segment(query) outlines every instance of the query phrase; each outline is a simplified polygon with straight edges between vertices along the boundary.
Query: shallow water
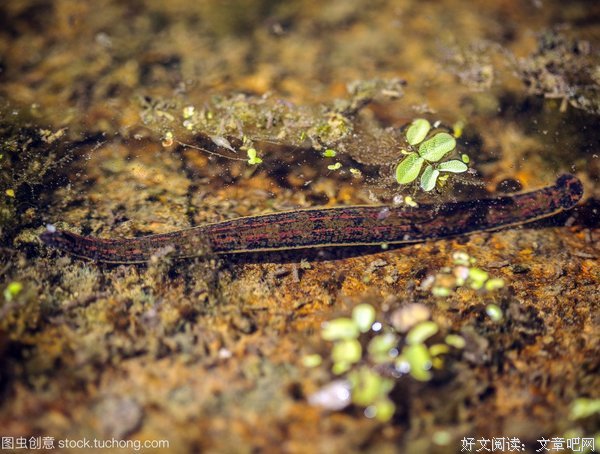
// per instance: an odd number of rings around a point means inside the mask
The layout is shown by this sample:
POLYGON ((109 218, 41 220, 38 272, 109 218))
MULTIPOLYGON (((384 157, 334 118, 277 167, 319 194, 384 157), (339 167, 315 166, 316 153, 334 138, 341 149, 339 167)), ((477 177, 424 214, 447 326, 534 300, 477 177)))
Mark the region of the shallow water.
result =
POLYGON ((122 2, 14 1, 0 5, 0 236, 1 242, 0 295, 0 436, 65 439, 130 440, 167 440, 169 445, 152 451, 248 452, 257 450, 295 452, 345 451, 458 452, 469 437, 477 441, 503 437, 518 438, 528 452, 540 448, 540 438, 597 439, 599 415, 577 413, 585 399, 598 399, 599 165, 600 10, 595 2, 505 1, 501 2, 289 1, 122 2), (572 211, 531 226, 395 248, 352 248, 272 252, 174 261, 166 250, 143 265, 97 265, 45 247, 38 238, 48 225, 105 238, 161 233, 236 217, 318 206, 410 202, 441 204, 548 186, 567 171, 584 182, 584 200, 572 211), (432 377, 391 370, 392 359, 377 367, 366 350, 372 331, 358 337, 364 356, 342 378, 363 366, 391 379, 393 389, 383 396, 395 405, 394 417, 381 422, 370 405, 356 403, 334 411, 309 404, 313 395, 340 377, 332 372, 332 342, 322 338, 321 323, 349 315, 357 304, 373 305, 377 319, 396 339, 395 352, 406 352, 405 309, 415 303, 437 327, 437 333, 422 343, 429 349, 456 333, 466 344, 432 361, 432 377), (406 141, 407 128, 416 117, 440 124, 436 131, 455 135, 457 145, 438 162, 468 158, 468 171, 449 175, 428 192, 419 187, 424 167, 440 163, 425 161, 415 184, 399 185, 395 169, 408 153, 420 153, 406 141), (305 367, 304 357, 317 353, 324 359, 320 367, 305 367), (467 265, 456 262, 458 253, 468 255, 467 265), (251 147, 262 162, 252 161, 251 147))

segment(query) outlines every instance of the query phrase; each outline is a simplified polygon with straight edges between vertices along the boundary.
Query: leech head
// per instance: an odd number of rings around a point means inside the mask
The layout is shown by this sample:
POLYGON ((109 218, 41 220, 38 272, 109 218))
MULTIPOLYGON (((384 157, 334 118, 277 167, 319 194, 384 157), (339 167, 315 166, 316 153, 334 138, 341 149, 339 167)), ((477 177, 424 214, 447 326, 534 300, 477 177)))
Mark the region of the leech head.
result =
POLYGON ((381 244, 406 244, 518 226, 550 216, 573 207, 582 198, 583 190, 581 182, 573 175, 564 175, 557 180, 555 185, 522 194, 448 203, 441 205, 417 204, 408 197, 403 198, 405 206, 350 206, 301 210, 243 217, 172 232, 129 238, 102 239, 59 230, 50 224, 40 238, 45 244, 62 250, 72 255, 106 263, 146 263, 154 256, 156 260, 166 253, 175 258, 199 257, 211 253, 221 254, 272 251, 313 247, 358 246, 381 244))
POLYGON ((578 203, 583 194, 583 186, 580 180, 572 174, 566 174, 559 177, 556 181, 555 186, 560 192, 560 205, 565 209, 570 209, 578 203))

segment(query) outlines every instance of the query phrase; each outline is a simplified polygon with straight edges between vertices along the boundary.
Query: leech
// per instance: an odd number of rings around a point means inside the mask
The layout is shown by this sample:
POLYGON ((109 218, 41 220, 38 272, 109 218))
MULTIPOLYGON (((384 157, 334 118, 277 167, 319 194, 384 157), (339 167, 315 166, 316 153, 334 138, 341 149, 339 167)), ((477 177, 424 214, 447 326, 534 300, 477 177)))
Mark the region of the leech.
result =
POLYGON ((43 243, 79 257, 105 263, 143 263, 167 248, 175 258, 188 258, 203 255, 209 250, 217 254, 243 253, 320 247, 389 244, 410 244, 472 233, 490 231, 517 226, 551 216, 571 208, 582 198, 583 186, 575 176, 566 174, 557 179, 555 185, 517 195, 448 203, 438 206, 421 204, 417 208, 389 206, 351 206, 307 209, 244 217, 161 234, 119 239, 102 239, 51 228, 40 235, 43 243))

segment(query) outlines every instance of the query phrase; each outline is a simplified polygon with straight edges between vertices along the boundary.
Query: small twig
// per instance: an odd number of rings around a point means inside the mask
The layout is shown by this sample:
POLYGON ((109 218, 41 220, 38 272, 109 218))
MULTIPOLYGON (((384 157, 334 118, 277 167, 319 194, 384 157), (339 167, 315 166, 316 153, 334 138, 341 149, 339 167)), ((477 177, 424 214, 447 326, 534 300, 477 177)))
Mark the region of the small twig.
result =
POLYGON ((226 159, 238 161, 242 161, 246 162, 248 160, 244 158, 242 158, 232 157, 215 152, 204 148, 189 144, 187 144, 177 140, 175 140, 176 143, 184 147, 186 147, 202 151, 208 154, 226 159))

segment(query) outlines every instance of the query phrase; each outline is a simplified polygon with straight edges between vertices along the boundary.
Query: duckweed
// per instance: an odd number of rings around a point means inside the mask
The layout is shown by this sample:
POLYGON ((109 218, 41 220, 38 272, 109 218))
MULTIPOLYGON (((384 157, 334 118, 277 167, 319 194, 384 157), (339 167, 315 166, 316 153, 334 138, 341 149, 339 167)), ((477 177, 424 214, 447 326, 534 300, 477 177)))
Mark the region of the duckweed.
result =
POLYGON ((470 268, 469 271, 469 277, 471 280, 471 288, 478 289, 482 288, 485 282, 489 278, 489 274, 483 270, 479 268, 470 268))
POLYGON ((437 134, 430 139, 422 143, 419 147, 418 152, 420 156, 429 162, 437 162, 456 147, 456 140, 450 134, 442 132, 437 134))
POLYGON ((439 172, 445 171, 443 172, 460 173, 465 172, 468 168, 464 162, 457 160, 452 160, 441 163, 438 167, 439 172))
POLYGON ((465 286, 475 290, 494 291, 504 287, 504 280, 500 278, 490 278, 489 273, 483 269, 473 266, 477 261, 464 252, 459 251, 452 254, 452 259, 455 266, 452 268, 442 268, 440 272, 424 281, 423 288, 431 288, 431 293, 437 297, 446 297, 451 295, 457 288, 465 286))
POLYGON ((501 279, 497 278, 493 278, 488 280, 485 284, 485 288, 487 291, 491 291, 499 289, 503 287, 504 287, 504 281, 501 279))
MULTIPOLYGON (((456 139, 446 132, 439 132, 429 139, 425 140, 431 129, 430 121, 420 118, 413 121, 407 130, 406 138, 411 150, 400 150, 407 155, 396 167, 396 179, 399 184, 408 184, 414 181, 421 175, 420 188, 427 192, 432 191, 439 182, 440 188, 449 175, 440 176, 440 172, 455 173, 465 172, 468 168, 465 161, 456 159, 436 164, 456 148, 456 139), (418 148, 415 152, 414 149, 418 144, 418 148)), ((438 127, 437 121, 434 127, 438 127)))
POLYGON ((580 398, 576 398, 571 404, 569 414, 569 418, 572 420, 582 419, 586 418, 595 414, 600 414, 600 399, 580 398))
POLYGON ((446 297, 450 296, 452 292, 451 289, 444 287, 434 287, 433 286, 432 291, 433 296, 440 297, 446 297))
POLYGON ((449 345, 453 347, 458 349, 462 349, 465 347, 466 343, 465 339, 461 336, 453 334, 449 334, 445 337, 444 341, 449 345))
POLYGON ((502 321, 503 317, 503 315, 502 311, 498 305, 494 304, 488 304, 486 307, 486 313, 490 318, 493 321, 497 323, 502 321))
POLYGON ((462 120, 458 120, 460 121, 455 122, 453 126, 453 134, 455 138, 459 138, 462 136, 465 124, 462 120))
POLYGON ((395 412, 396 406, 389 398, 383 398, 378 400, 375 404, 370 406, 365 409, 365 415, 370 416, 371 413, 374 416, 371 416, 382 422, 386 422, 391 419, 395 412), (368 412, 366 411, 371 410, 368 412))
POLYGON ((420 156, 416 153, 410 153, 404 160, 400 162, 396 169, 396 179, 399 184, 406 184, 410 183, 415 180, 418 176, 421 170, 421 168, 425 160, 420 156))
POLYGON ((426 340, 434 335, 439 331, 439 327, 435 322, 431 321, 423 321, 412 328, 408 333, 406 337, 406 342, 410 345, 418 344, 422 343, 426 340))
POLYGON ((406 136, 407 140, 410 145, 415 145, 421 143, 425 138, 429 132, 431 128, 429 121, 425 119, 420 118, 414 120, 411 125, 406 132, 406 136))
POLYGON ((452 254, 452 257, 454 264, 459 265, 467 266, 470 265, 472 259, 471 258, 467 253, 461 251, 457 251, 452 254))
POLYGON ((435 344, 430 347, 429 348, 429 352, 432 357, 438 356, 443 354, 447 354, 450 350, 448 346, 449 345, 441 344, 435 344))
POLYGON ((4 297, 6 301, 11 301, 23 290, 23 286, 22 283, 16 281, 12 281, 14 282, 9 283, 4 292, 4 297))
POLYGON ((404 203, 408 206, 413 208, 418 207, 418 203, 414 201, 413 197, 407 196, 404 199, 404 203))
POLYGON ((321 335, 324 340, 330 341, 334 341, 346 339, 356 339, 359 335, 359 330, 354 320, 347 318, 338 318, 325 323, 322 328, 322 333, 321 335))
POLYGON ((440 172, 438 169, 434 169, 431 165, 428 165, 423 172, 421 180, 421 188, 425 191, 430 191, 434 188, 440 172))
POLYGON ((348 377, 352 386, 352 400, 355 404, 367 407, 373 404, 382 398, 386 398, 388 393, 392 390, 394 383, 391 379, 383 377, 376 372, 366 367, 362 367, 357 370, 351 372, 348 377))
POLYGON ((349 366, 359 361, 362 356, 362 347, 359 341, 355 339, 347 339, 335 343, 332 350, 332 359, 336 365, 341 364, 349 366))
POLYGON ((321 355, 317 354, 308 354, 310 355, 305 355, 302 359, 302 363, 304 367, 311 368, 317 367, 322 364, 322 359, 321 355))
POLYGON ((360 332, 364 333, 368 332, 371 328, 375 320, 376 313, 374 308, 369 304, 360 304, 353 308, 352 314, 352 318, 354 321, 360 332))
POLYGON ((397 364, 403 362, 408 364, 411 376, 417 380, 422 381, 427 381, 431 379, 431 374, 430 370, 432 366, 431 357, 429 350, 425 345, 418 343, 411 345, 407 345, 403 350, 397 364))
POLYGON ((398 338, 392 333, 386 333, 373 337, 368 345, 368 349, 371 359, 376 362, 381 363, 388 361, 392 357, 397 355, 397 350, 395 355, 391 353, 395 348, 398 342, 398 338))
POLYGON ((261 158, 257 156, 257 150, 253 148, 250 148, 247 150, 248 164, 253 165, 257 165, 263 162, 261 158))
MULTIPOLYGON (((445 337, 445 343, 436 343, 430 346, 424 343, 441 330, 437 324, 429 319, 430 312, 424 305, 415 304, 393 311, 390 323, 376 322, 376 309, 368 303, 357 304, 353 309, 351 318, 342 317, 323 323, 321 335, 324 340, 333 341, 331 353, 331 372, 335 375, 342 375, 348 380, 352 403, 365 407, 365 416, 384 422, 392 418, 395 411, 395 405, 388 395, 397 382, 389 377, 390 366, 396 370, 395 374, 408 374, 416 380, 425 382, 432 378, 432 368, 439 369, 444 366, 444 356, 450 352, 451 348, 463 348, 466 341, 459 335, 449 335, 445 337), (406 320, 402 320, 409 310, 413 312, 409 325, 406 320), (410 329, 403 337, 399 329, 405 331, 410 329), (367 343, 368 335, 372 336, 367 343)), ((340 399, 331 396, 333 388, 330 383, 308 398, 311 403, 329 408, 342 408, 340 399)), ((317 367, 323 359, 318 355, 307 355, 302 360, 305 367, 317 367)), ((339 379, 331 383, 343 383, 339 379)))

